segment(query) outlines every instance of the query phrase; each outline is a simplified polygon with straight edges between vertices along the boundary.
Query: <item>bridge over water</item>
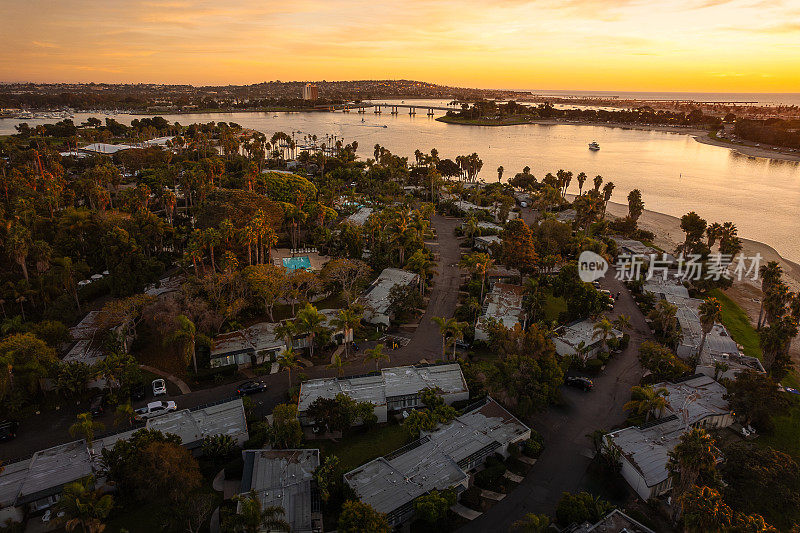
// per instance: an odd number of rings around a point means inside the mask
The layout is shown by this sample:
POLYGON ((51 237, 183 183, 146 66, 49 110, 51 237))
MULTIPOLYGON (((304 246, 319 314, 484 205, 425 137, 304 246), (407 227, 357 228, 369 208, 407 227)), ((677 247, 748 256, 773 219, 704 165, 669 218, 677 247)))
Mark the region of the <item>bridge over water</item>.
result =
POLYGON ((366 113, 370 108, 374 114, 381 114, 384 110, 388 110, 390 114, 397 115, 400 109, 407 110, 409 115, 416 115, 418 109, 425 112, 429 116, 433 116, 435 111, 442 111, 459 110, 459 108, 427 105, 421 104, 400 104, 372 102, 364 102, 360 103, 344 104, 335 106, 333 110, 340 110, 346 113, 353 111, 360 113, 366 113))

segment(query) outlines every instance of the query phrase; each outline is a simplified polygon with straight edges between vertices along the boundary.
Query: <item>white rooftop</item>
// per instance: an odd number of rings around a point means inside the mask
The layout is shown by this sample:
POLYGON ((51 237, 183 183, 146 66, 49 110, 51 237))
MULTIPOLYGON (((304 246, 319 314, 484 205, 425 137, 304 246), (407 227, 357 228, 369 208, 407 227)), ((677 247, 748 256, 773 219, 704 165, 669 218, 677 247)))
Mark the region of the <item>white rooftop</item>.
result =
POLYGON ((304 412, 318 398, 334 398, 341 393, 346 394, 355 401, 362 402, 368 401, 376 405, 385 405, 388 398, 404 395, 415 394, 426 388, 437 388, 445 394, 452 394, 460 392, 469 392, 459 363, 444 364, 426 365, 385 368, 378 374, 374 373, 360 376, 337 378, 323 378, 311 380, 302 383, 299 397, 298 412, 304 412))
POLYGON ((346 218, 345 222, 358 226, 362 226, 366 223, 369 216, 373 213, 373 209, 369 207, 361 207, 357 211, 346 218))
POLYGON ((483 307, 483 314, 478 321, 478 327, 483 327, 491 319, 501 323, 507 328, 512 328, 517 324, 522 322, 524 314, 523 307, 524 290, 522 286, 502 283, 495 283, 491 290, 486 296, 483 307))
POLYGON ((419 276, 415 273, 404 270, 393 268, 386 268, 365 292, 361 298, 363 305, 374 314, 384 315, 387 314, 390 306, 389 295, 391 289, 397 285, 405 286, 409 286, 417 282, 419 276))
POLYGON ((244 465, 240 492, 246 495, 250 490, 255 490, 264 508, 274 506, 282 507, 285 512, 284 519, 290 524, 292 532, 310 532, 315 529, 314 514, 320 511, 318 498, 312 490, 313 473, 320 463, 319 449, 295 449, 291 450, 247 450, 243 452, 244 465))
POLYGON ((457 418, 452 422, 424 435, 418 440, 390 454, 367 463, 345 474, 345 479, 361 500, 382 513, 391 513, 433 489, 446 489, 469 478, 464 469, 470 468, 474 462, 500 448, 530 435, 530 429, 490 398, 483 405, 457 418))

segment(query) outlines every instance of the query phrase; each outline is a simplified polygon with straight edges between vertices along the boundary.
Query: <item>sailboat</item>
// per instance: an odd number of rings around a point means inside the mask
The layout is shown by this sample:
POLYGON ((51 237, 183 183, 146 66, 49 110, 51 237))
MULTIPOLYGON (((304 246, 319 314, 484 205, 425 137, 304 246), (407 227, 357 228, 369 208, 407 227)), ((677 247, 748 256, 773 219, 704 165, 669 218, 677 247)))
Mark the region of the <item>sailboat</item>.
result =
POLYGON ((592 141, 594 142, 589 143, 589 149, 592 151, 596 151, 600 150, 600 146, 596 141, 592 141))

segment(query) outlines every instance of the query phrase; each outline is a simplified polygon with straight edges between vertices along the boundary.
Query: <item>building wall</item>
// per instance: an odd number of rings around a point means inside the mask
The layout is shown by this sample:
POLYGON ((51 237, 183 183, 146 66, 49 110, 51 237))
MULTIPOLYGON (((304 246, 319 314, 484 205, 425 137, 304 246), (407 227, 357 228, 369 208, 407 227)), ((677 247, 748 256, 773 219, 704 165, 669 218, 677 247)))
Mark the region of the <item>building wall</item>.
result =
POLYGON ((623 477, 642 500, 646 501, 654 495, 651 487, 648 487, 644 479, 638 471, 623 455, 620 459, 622 464, 621 473, 623 477))

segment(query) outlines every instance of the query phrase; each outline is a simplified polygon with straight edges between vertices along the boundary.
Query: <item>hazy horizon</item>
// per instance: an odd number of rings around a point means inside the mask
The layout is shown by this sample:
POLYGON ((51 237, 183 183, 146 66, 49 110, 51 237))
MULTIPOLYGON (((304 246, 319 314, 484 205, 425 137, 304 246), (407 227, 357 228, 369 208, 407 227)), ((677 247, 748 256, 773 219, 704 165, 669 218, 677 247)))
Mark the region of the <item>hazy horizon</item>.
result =
POLYGON ((610 86, 626 91, 783 93, 800 87, 800 57, 796 52, 800 28, 800 7, 788 1, 722 0, 659 2, 648 0, 565 0, 557 3, 540 0, 415 0, 382 2, 379 8, 365 0, 345 0, 335 3, 299 0, 290 6, 270 0, 258 4, 235 0, 223 4, 209 0, 112 0, 100 4, 83 0, 60 2, 10 0, 3 5, 9 21, 0 58, 0 79, 51 82, 226 84, 251 84, 266 79, 413 79, 454 86, 527 90, 559 86, 587 92, 610 86))

